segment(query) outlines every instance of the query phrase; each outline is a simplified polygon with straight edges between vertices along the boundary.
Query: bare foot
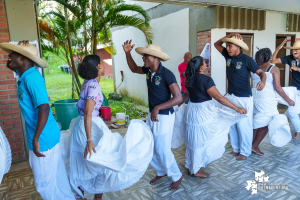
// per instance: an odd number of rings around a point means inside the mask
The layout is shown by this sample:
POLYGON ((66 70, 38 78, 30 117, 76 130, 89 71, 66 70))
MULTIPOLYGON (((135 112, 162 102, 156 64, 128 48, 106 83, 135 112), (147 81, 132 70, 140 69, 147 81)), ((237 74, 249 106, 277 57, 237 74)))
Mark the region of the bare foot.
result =
POLYGON ((252 147, 252 152, 253 152, 259 155, 264 155, 264 153, 260 151, 261 150, 257 147, 252 147))
POLYGON ((155 185, 160 179, 166 176, 167 176, 167 174, 163 176, 156 176, 155 178, 150 181, 151 186, 152 185, 155 185))
POLYGON ((186 168, 184 163, 181 164, 181 165, 185 170, 187 173, 190 173, 188 168, 186 168))
POLYGON ((196 174, 193 175, 196 177, 203 177, 204 178, 209 177, 210 174, 207 172, 205 172, 200 169, 196 174))
POLYGON ((246 159, 246 156, 245 156, 241 154, 235 159, 238 160, 242 160, 246 159))
POLYGON ((94 199, 95 200, 102 200, 102 195, 104 194, 95 194, 94 199))
POLYGON ((232 150, 231 155, 236 156, 240 154, 238 153, 237 153, 233 151, 232 150))
POLYGON ((177 190, 179 187, 183 178, 183 174, 182 176, 178 181, 174 182, 173 181, 169 188, 171 190, 177 190))
POLYGON ((298 138, 300 134, 300 132, 295 132, 295 134, 291 137, 294 139, 298 138))

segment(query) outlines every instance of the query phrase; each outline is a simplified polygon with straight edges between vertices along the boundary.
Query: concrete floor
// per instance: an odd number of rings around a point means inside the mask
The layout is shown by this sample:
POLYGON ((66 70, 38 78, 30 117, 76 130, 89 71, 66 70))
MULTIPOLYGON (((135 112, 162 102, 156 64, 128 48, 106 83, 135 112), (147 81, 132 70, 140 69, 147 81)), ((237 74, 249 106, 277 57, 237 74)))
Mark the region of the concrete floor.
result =
MULTIPOLYGON (((186 173, 181 164, 185 161, 185 146, 173 150, 176 160, 184 176, 180 189, 176 191, 167 190, 172 180, 167 177, 163 178, 158 184, 151 186, 148 182, 157 174, 150 166, 142 178, 135 184, 129 188, 117 192, 104 194, 103 200, 140 200, 144 199, 167 200, 193 199, 197 200, 208 199, 256 199, 300 199, 300 192, 299 188, 300 182, 300 158, 299 154, 300 148, 300 139, 293 140, 284 147, 278 148, 271 145, 267 135, 260 145, 261 150, 265 153, 264 157, 253 154, 243 161, 237 161, 230 153, 232 149, 229 141, 226 147, 226 151, 223 157, 205 167, 204 171, 208 171, 211 174, 209 178, 196 178, 186 173), (284 183, 288 184, 288 189, 280 192, 268 192, 258 189, 257 194, 252 195, 250 190, 244 189, 248 185, 246 181, 255 180, 255 172, 261 172, 262 169, 265 173, 265 176, 269 176, 269 183, 284 183)), ((33 176, 27 161, 21 163, 13 164, 9 173, 5 175, 0 188, 0 199, 41 199, 35 190, 33 176)), ((282 113, 287 109, 284 107, 280 107, 280 112, 282 113)), ((123 136, 127 130, 123 129, 119 131, 123 136)), ((87 194, 86 199, 93 199, 93 196, 87 194)), ((294 128, 291 124, 291 132, 294 133, 294 128)))

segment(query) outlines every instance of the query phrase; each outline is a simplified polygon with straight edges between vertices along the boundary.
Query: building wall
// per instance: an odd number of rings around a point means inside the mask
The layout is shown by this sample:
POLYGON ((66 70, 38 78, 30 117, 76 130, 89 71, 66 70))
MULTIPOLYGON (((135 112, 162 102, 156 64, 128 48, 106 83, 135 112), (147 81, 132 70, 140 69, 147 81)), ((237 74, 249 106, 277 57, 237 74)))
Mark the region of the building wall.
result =
MULTIPOLYGON (((0 51, 0 125, 4 132, 10 144, 11 148, 13 161, 19 160, 25 158, 25 149, 22 130, 21 120, 19 107, 17 98, 16 83, 12 71, 7 68, 6 64, 8 57, 7 53, 1 50, 0 51)), ((0 0, 0 42, 9 42, 9 32, 6 14, 6 10, 4 4, 4 0, 0 0)))
MULTIPOLYGON (((197 56, 199 56, 203 50, 205 46, 207 43, 211 43, 211 31, 202 31, 197 33, 197 56)), ((211 67, 206 69, 206 75, 211 76, 211 67)))
MULTIPOLYGON (((276 34, 296 34, 296 38, 300 38, 300 33, 292 32, 286 32, 286 14, 284 13, 266 11, 266 29, 262 31, 243 30, 229 29, 211 29, 211 39, 212 43, 211 54, 211 61, 212 67, 211 72, 211 76, 214 80, 217 87, 221 94, 226 94, 226 69, 225 60, 223 56, 214 48, 213 43, 226 35, 226 33, 231 32, 252 33, 254 34, 253 49, 254 56, 257 50, 256 46, 257 47, 262 48, 266 47, 270 48, 273 53, 276 47, 276 34)), ((288 82, 288 67, 286 67, 286 85, 288 82)), ((286 44, 290 47, 290 42, 286 44)), ((289 55, 289 51, 287 51, 287 55, 289 55)))
MULTIPOLYGON (((162 63, 162 64, 174 73, 180 86, 180 79, 178 70, 178 66, 183 60, 184 53, 189 51, 189 9, 184 9, 162 17, 151 20, 151 27, 153 28, 154 38, 153 43, 161 46, 163 52, 167 53, 170 57, 170 60, 162 63)), ((121 69, 124 73, 124 83, 119 87, 118 92, 123 94, 127 94, 132 98, 145 104, 148 104, 147 86, 146 85, 145 75, 133 74, 128 67, 122 45, 127 40, 132 39, 132 43, 137 47, 143 47, 147 46, 145 38, 142 32, 137 29, 130 27, 128 27, 123 29, 117 30, 112 33, 112 37, 118 53, 112 57, 113 61, 116 84, 117 88, 121 82, 121 69)), ((134 59, 139 66, 143 66, 142 57, 133 50, 132 55, 134 59)))
POLYGON ((106 77, 112 78, 113 74, 112 65, 112 60, 111 56, 107 51, 106 53, 105 49, 98 49, 97 52, 97 56, 98 54, 103 61, 104 67, 105 65, 104 77, 108 78, 106 77))

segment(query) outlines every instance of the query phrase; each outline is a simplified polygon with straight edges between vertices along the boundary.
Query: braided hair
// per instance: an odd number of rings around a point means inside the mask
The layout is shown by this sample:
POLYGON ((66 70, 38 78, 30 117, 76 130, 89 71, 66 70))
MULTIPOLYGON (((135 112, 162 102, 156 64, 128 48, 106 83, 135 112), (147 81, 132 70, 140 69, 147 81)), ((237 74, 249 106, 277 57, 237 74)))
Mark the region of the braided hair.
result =
POLYGON ((99 63, 100 65, 100 57, 97 55, 87 55, 83 60, 78 66, 78 73, 82 78, 86 80, 95 79, 98 75, 98 69, 97 67, 99 63))
POLYGON ((191 86, 193 82, 195 76, 197 75, 200 70, 200 68, 203 64, 203 58, 201 56, 197 56, 193 58, 188 62, 188 64, 185 73, 186 78, 185 85, 187 87, 191 86))
POLYGON ((270 49, 268 48, 261 48, 263 49, 258 49, 260 50, 256 52, 255 56, 255 60, 258 65, 259 65, 269 62, 271 58, 272 53, 270 49))

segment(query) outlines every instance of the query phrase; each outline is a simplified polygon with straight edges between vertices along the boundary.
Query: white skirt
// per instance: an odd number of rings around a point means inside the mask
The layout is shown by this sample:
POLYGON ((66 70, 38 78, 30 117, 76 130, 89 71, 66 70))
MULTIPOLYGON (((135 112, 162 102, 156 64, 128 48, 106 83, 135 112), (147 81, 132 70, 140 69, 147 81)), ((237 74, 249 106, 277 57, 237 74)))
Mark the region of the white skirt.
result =
POLYGON ((12 157, 11 156, 11 149, 7 139, 0 126, 0 161, 0 185, 2 181, 2 179, 4 174, 8 173, 9 169, 10 169, 12 157))
POLYGON ((197 173, 201 167, 204 167, 208 164, 216 160, 222 156, 225 151, 225 146, 228 141, 228 135, 230 126, 236 123, 240 120, 246 117, 246 115, 242 115, 231 109, 227 107, 218 108, 212 100, 200 103, 195 103, 189 102, 187 109, 184 116, 184 122, 181 131, 185 132, 186 154, 186 166, 190 171, 193 174, 197 173))
MULTIPOLYGON (((254 102, 253 129, 256 129, 268 126, 269 132, 269 138, 272 145, 277 147, 281 147, 287 144, 291 139, 290 127, 286 116, 282 114, 279 114, 277 106, 279 102, 280 103, 289 106, 287 102, 274 90, 269 89, 265 87, 262 91, 258 91, 255 87, 252 90, 254 102)), ((295 87, 282 87, 288 97, 296 103, 297 97, 297 91, 295 87)))
MULTIPOLYGON (((153 155, 153 149, 154 145, 152 133, 146 124, 140 120, 132 120, 124 138, 118 133, 112 133, 100 117, 92 118, 92 138, 96 148, 96 153, 93 152, 91 158, 87 154, 87 159, 83 161, 84 152, 86 145, 86 134, 84 124, 84 117, 81 116, 72 120, 70 127, 71 134, 70 153, 70 180, 72 188, 81 196, 81 192, 77 189, 79 187, 89 194, 93 194, 113 192, 129 187, 138 181, 143 175, 148 167, 153 155)), ((68 142, 62 140, 62 138, 69 138, 62 136, 60 144, 61 142, 67 149, 68 142)), ((67 151, 62 153, 66 158, 67 151)))

